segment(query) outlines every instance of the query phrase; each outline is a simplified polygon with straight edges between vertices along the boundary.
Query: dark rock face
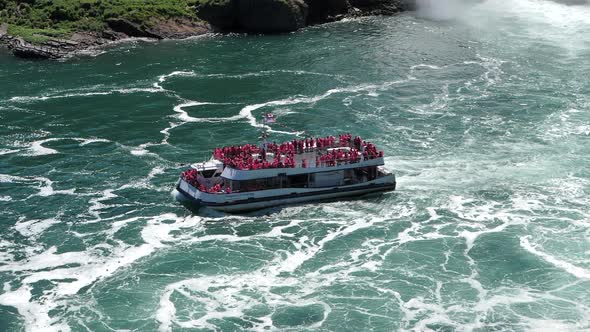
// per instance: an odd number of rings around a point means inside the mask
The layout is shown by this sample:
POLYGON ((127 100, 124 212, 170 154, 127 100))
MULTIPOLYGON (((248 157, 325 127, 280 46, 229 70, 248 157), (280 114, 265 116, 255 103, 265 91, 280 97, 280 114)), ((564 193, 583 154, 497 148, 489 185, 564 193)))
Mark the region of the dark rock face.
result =
POLYGON ((402 9, 402 1, 398 0, 349 0, 352 7, 362 10, 360 11, 365 15, 391 15, 400 12, 402 9))
POLYGON ((196 14, 202 19, 209 22, 213 27, 220 31, 239 31, 273 33, 294 31, 310 24, 316 24, 338 20, 347 16, 378 15, 391 15, 403 9, 402 2, 407 0, 211 0, 199 6, 196 14))
POLYGON ((198 8, 198 17, 212 24, 214 28, 222 30, 232 30, 236 25, 236 20, 237 10, 236 1, 232 0, 220 0, 216 1, 210 1, 200 5, 198 8))
POLYGON ((218 29, 224 31, 275 32, 286 32, 296 30, 305 26, 308 13, 308 8, 306 3, 302 0, 223 0, 219 1, 213 1, 200 5, 198 9, 198 16, 202 19, 209 22, 213 26, 218 29))
POLYGON ((308 24, 315 24, 337 20, 341 18, 349 12, 351 6, 349 0, 306 0, 307 5, 308 3, 309 9, 308 24))
POLYGON ((259 32, 285 32, 297 30, 305 26, 308 13, 308 8, 306 3, 301 0, 237 0, 237 26, 248 31, 259 32))

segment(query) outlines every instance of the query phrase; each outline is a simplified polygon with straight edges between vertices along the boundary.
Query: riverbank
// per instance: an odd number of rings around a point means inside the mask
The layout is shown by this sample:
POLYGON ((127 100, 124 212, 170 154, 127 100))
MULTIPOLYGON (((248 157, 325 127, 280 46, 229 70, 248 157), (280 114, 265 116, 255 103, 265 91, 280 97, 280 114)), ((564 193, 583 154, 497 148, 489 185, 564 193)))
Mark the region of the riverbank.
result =
POLYGON ((130 38, 179 39, 196 36, 211 32, 283 33, 297 30, 306 26, 335 21, 350 17, 374 15, 393 15, 407 9, 407 5, 400 0, 200 0, 169 2, 165 0, 146 1, 141 3, 130 0, 87 1, 73 0, 63 0, 51 2, 36 2, 27 3, 12 1, 0 2, 0 44, 8 48, 16 56, 24 58, 63 59, 99 48, 112 43, 130 38))

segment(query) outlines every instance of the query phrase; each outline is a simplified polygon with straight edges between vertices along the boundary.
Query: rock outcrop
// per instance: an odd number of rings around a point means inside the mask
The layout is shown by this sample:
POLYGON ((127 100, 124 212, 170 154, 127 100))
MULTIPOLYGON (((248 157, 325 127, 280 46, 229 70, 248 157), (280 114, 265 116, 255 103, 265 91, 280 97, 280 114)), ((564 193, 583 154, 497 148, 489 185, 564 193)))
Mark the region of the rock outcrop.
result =
POLYGON ((67 57, 78 52, 107 44, 112 41, 102 37, 96 33, 76 33, 69 39, 65 39, 51 38, 41 43, 35 44, 26 41, 21 38, 11 36, 6 34, 0 37, 0 42, 5 43, 14 55, 22 58, 37 59, 59 59, 67 57))
POLYGON ((208 22, 218 31, 238 31, 272 33, 295 31, 307 25, 323 23, 338 20, 348 16, 375 15, 391 15, 403 10, 403 0, 211 0, 203 3, 197 7, 197 16, 208 22))
POLYGON ((352 7, 359 9, 364 15, 389 15, 397 13, 402 10, 402 1, 382 0, 349 0, 352 7))
POLYGON ((194 36, 196 36, 211 32, 211 28, 208 24, 200 22, 195 22, 186 18, 181 17, 177 18, 172 18, 153 23, 147 31, 151 34, 157 36, 158 39, 182 39, 194 36))
POLYGON ((198 16, 209 23, 214 27, 221 31, 242 31, 267 33, 272 32, 285 32, 297 30, 305 26, 308 13, 308 5, 302 0, 217 0, 203 3, 198 8, 198 16))
POLYGON ((120 18, 112 18, 107 20, 107 24, 109 28, 116 32, 122 33, 130 37, 140 37, 149 38, 162 39, 158 35, 151 33, 148 29, 144 27, 139 24, 134 23, 128 20, 120 18))
POLYGON ((133 37, 143 38, 166 39, 180 39, 205 33, 210 32, 210 27, 203 23, 194 22, 186 18, 179 17, 159 21, 147 22, 147 24, 138 24, 125 19, 115 18, 107 20, 107 24, 110 29, 105 31, 105 33, 117 39, 133 37))
POLYGON ((317 24, 334 21, 338 20, 342 18, 346 15, 350 13, 351 7, 349 0, 305 0, 309 7, 309 15, 307 19, 308 24, 317 24))
POLYGON ((0 25, 0 43, 5 45, 11 50, 14 55, 22 58, 37 59, 61 59, 99 47, 106 45, 115 41, 133 37, 138 37, 160 39, 180 39, 203 34, 211 31, 208 25, 201 23, 193 22, 185 18, 178 18, 176 19, 170 19, 151 24, 149 28, 126 20, 118 19, 109 20, 107 23, 109 28, 100 33, 94 32, 81 32, 73 34, 69 39, 48 38, 46 41, 39 43, 30 43, 21 38, 11 36, 7 34, 6 25, 0 25))
POLYGON ((237 2, 237 25, 247 31, 258 32, 284 32, 297 30, 306 26, 306 21, 308 13, 308 5, 302 0, 241 0, 237 2))

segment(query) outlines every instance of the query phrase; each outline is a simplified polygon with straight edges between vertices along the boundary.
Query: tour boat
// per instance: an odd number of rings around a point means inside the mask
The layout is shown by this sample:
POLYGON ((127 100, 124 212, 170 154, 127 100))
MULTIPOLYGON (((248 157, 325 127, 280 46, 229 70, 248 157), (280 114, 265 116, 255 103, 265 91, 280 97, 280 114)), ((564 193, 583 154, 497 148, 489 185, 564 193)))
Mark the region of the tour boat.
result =
POLYGON ((384 169, 383 151, 378 151, 374 144, 344 133, 337 139, 333 136, 318 138, 309 138, 276 144, 268 143, 265 138, 259 145, 230 146, 216 149, 209 161, 192 165, 182 173, 176 187, 176 198, 187 207, 193 210, 203 207, 231 213, 257 210, 281 205, 305 203, 314 201, 356 197, 367 194, 396 190, 395 176, 384 169))

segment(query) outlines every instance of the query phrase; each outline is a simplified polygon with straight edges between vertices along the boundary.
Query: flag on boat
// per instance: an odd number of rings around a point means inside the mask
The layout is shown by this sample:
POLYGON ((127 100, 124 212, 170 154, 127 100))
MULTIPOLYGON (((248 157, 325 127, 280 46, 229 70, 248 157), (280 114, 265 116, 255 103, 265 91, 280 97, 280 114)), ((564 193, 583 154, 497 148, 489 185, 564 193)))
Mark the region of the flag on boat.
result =
POLYGON ((268 124, 273 123, 275 123, 276 120, 274 114, 270 113, 264 115, 264 123, 268 124))

